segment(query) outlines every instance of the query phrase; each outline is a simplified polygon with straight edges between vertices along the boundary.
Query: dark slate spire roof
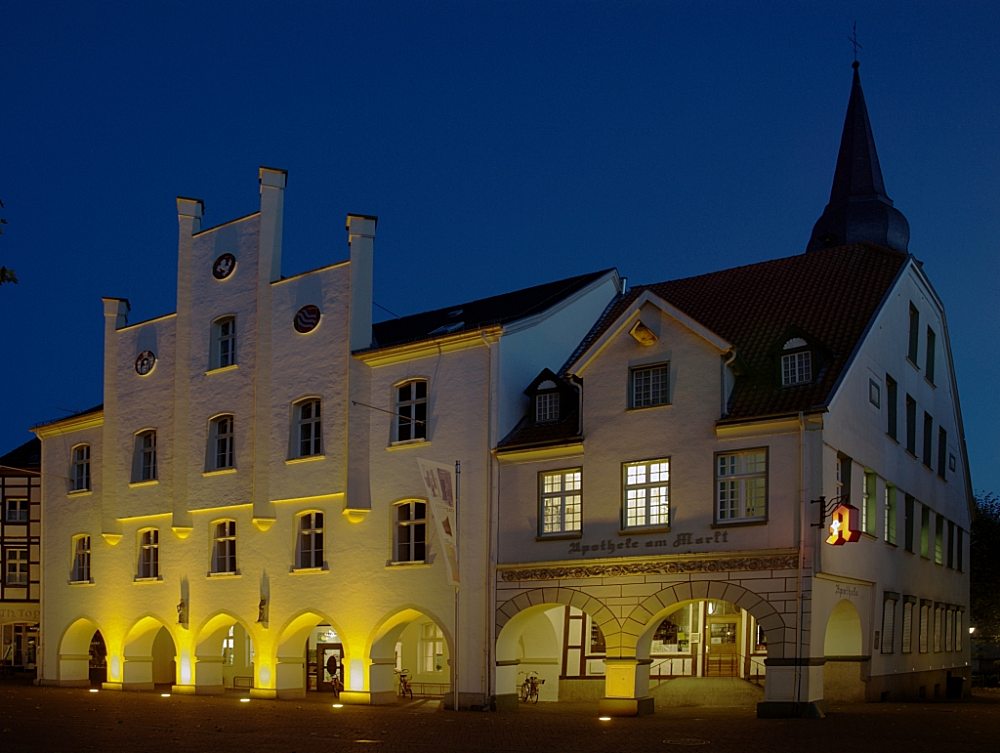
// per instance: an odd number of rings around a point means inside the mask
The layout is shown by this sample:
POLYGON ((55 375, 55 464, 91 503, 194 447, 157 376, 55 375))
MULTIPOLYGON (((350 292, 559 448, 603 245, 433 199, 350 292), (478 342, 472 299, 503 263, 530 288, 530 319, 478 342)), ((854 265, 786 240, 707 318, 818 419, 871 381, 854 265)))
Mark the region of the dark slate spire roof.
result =
POLYGON ((813 229, 807 251, 811 251, 854 243, 870 243, 906 252, 909 238, 909 227, 905 216, 896 208, 886 193, 871 126, 860 82, 859 63, 854 61, 853 80, 829 202, 813 229))

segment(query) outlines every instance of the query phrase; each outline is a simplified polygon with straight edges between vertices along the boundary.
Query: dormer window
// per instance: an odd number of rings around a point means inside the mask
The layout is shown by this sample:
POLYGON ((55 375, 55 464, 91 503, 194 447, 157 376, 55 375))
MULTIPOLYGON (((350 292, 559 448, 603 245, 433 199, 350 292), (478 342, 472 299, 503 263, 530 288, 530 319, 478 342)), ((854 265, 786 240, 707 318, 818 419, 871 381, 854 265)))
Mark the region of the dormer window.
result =
POLYGON ((781 370, 782 386, 791 386, 810 383, 813 377, 812 360, 812 354, 804 340, 800 338, 794 338, 787 341, 784 345, 784 352, 781 357, 781 370))
POLYGON ((541 392, 535 395, 535 411, 536 423, 545 423, 558 421, 559 417, 560 403, 558 391, 551 391, 549 392, 541 392))

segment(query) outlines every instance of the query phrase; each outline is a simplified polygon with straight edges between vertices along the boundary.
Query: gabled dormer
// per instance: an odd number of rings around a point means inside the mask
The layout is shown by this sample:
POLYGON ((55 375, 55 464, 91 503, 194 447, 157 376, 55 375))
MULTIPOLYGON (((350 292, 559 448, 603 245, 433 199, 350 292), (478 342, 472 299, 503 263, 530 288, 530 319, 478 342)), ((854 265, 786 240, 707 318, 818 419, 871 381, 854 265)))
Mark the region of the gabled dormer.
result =
POLYGON ((535 378, 523 392, 528 398, 528 407, 525 415, 513 430, 499 444, 498 451, 517 450, 577 443, 582 439, 580 408, 582 381, 571 375, 561 376, 546 367, 535 378))
POLYGON ((821 379, 829 360, 829 355, 827 350, 818 339, 796 328, 789 328, 776 342, 772 351, 771 363, 777 384, 783 389, 791 389, 812 385, 821 379))

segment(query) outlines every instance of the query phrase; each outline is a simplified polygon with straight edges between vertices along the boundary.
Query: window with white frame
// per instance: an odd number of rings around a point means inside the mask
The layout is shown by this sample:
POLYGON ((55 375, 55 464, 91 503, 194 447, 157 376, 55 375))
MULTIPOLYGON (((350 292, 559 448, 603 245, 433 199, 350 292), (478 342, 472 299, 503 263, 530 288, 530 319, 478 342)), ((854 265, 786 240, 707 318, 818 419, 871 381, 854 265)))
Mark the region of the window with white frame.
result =
POLYGON ((424 562, 426 558, 427 506, 424 500, 408 500, 396 504, 396 523, 394 533, 394 561, 402 563, 407 562, 424 562))
POLYGON ((922 599, 919 608, 918 643, 918 647, 919 653, 927 653, 929 646, 930 613, 931 609, 930 602, 922 599))
POLYGON ((669 404, 669 362, 660 364, 630 368, 629 403, 629 408, 643 408, 669 404))
POLYGON ((235 467, 234 438, 234 419, 232 415, 226 414, 212 418, 209 425, 206 470, 208 471, 226 469, 235 467))
POLYGON ((862 530, 871 535, 876 535, 877 515, 876 516, 877 500, 877 477, 875 473, 867 470, 864 474, 864 484, 863 488, 861 512, 862 522, 862 530))
POLYGON ((322 512, 310 512, 299 516, 299 531, 297 553, 297 568, 304 569, 322 568, 324 560, 324 517, 322 512))
POLYGON ((151 481, 157 479, 156 430, 149 429, 142 431, 135 435, 132 473, 131 480, 135 482, 151 481))
POLYGON ((395 440, 400 442, 427 439, 427 380, 418 379, 406 382, 396 387, 395 424, 395 440))
POLYGON ((901 653, 912 653, 913 614, 916 601, 914 597, 910 596, 904 596, 902 619, 901 642, 901 653))
POLYGON ((321 455, 323 453, 322 430, 321 399, 316 398, 309 398, 296 402, 293 406, 293 421, 291 445, 292 449, 291 456, 301 458, 321 455))
POLYGON ((897 509, 898 505, 896 488, 888 484, 886 484, 884 494, 884 519, 885 541, 889 544, 895 545, 897 541, 897 509))
POLYGON ((159 578, 159 554, 158 529, 154 528, 139 530, 138 539, 138 552, 137 575, 138 579, 152 579, 159 578))
POLYGON ((560 416, 560 394, 556 391, 538 392, 535 397, 535 417, 536 423, 546 423, 558 421, 560 416))
POLYGON ((540 535, 580 533, 582 525, 582 468, 539 472, 540 535))
POLYGON ((29 582, 29 562, 27 549, 16 547, 8 547, 4 549, 4 580, 7 586, 27 586, 29 582))
POLYGON ((811 351, 807 349, 807 342, 801 338, 794 338, 787 341, 784 345, 781 360, 781 380, 782 386, 792 386, 810 383, 813 378, 812 356, 811 351))
POLYGON ((727 453, 717 453, 716 458, 716 517, 718 523, 765 520, 767 513, 767 475, 768 455, 766 447, 727 453))
POLYGON ((942 605, 936 603, 934 610, 933 635, 933 650, 936 654, 942 651, 943 614, 944 610, 942 605))
POLYGON ((669 457, 651 460, 627 463, 623 464, 623 523, 625 528, 630 528, 669 525, 669 457))
POLYGON ((421 630, 420 648, 421 654, 421 673, 439 673, 445 670, 444 652, 444 637, 441 629, 435 622, 422 623, 421 630))
POLYGON ((236 547, 236 521, 231 519, 215 522, 213 528, 212 572, 218 574, 237 574, 236 547))
POLYGON ((30 509, 28 499, 9 498, 5 501, 4 510, 4 519, 6 523, 19 524, 29 522, 29 513, 30 509))
POLYGON ((73 563, 71 573, 71 580, 74 582, 89 582, 91 579, 91 539, 89 535, 80 535, 73 537, 72 542, 73 563))
POLYGON ((214 321, 212 325, 212 349, 210 361, 210 369, 216 369, 236 365, 236 327, 235 316, 225 316, 214 321))
POLYGON ((883 606, 881 646, 881 653, 888 654, 894 653, 895 649, 894 639, 895 631, 895 612, 898 599, 898 594, 886 592, 884 595, 883 606))
POLYGON ((71 463, 70 486, 70 491, 82 491, 91 489, 90 444, 82 444, 75 446, 72 450, 71 463))

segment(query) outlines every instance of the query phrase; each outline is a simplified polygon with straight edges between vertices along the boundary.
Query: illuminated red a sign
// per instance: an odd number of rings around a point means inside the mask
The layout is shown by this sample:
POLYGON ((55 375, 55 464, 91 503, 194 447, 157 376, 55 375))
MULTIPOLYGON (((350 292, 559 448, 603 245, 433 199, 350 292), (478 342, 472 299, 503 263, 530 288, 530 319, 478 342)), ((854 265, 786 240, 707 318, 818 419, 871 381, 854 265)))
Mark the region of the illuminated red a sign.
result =
POLYGON ((859 509, 848 503, 842 503, 832 512, 829 530, 830 534, 826 540, 828 544, 839 546, 849 542, 857 542, 861 536, 859 525, 859 509))

